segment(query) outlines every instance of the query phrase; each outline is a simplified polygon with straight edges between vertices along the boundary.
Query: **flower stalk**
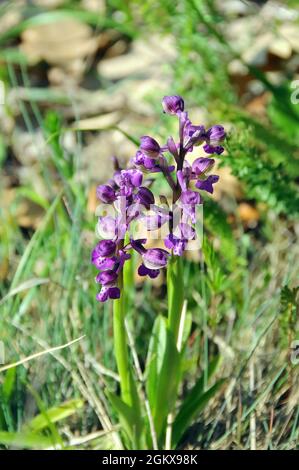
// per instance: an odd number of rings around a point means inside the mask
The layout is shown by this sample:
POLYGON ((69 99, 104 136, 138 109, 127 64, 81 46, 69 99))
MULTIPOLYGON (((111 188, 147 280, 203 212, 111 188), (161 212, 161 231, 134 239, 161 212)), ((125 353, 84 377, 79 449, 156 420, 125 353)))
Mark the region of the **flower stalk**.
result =
POLYGON ((166 145, 161 145, 151 136, 141 136, 140 146, 127 169, 122 169, 114 157, 115 171, 113 177, 105 184, 98 186, 97 195, 101 202, 113 210, 113 215, 104 210, 99 222, 101 239, 92 252, 91 260, 98 271, 96 282, 101 286, 97 296, 97 301, 104 302, 113 299, 113 328, 115 357, 120 380, 120 397, 108 392, 110 399, 122 422, 125 437, 134 447, 143 448, 152 445, 155 449, 159 446, 172 449, 172 431, 176 437, 178 432, 174 422, 176 400, 182 375, 182 342, 184 327, 184 298, 183 255, 190 242, 196 240, 197 206, 203 204, 202 191, 212 193, 220 176, 209 174, 215 162, 211 155, 220 155, 224 149, 221 145, 226 136, 223 126, 215 125, 207 129, 202 125, 194 125, 190 120, 181 96, 164 96, 162 104, 164 112, 178 118, 178 139, 169 136, 166 145), (139 276, 147 276, 153 280, 167 267, 167 286, 168 308, 167 318, 160 316, 155 323, 147 368, 143 376, 139 364, 137 354, 128 337, 126 325, 126 315, 132 302, 127 290, 133 291, 134 278, 133 253, 140 262, 138 269, 139 276), (154 179, 146 177, 152 173, 162 173, 171 191, 169 201, 166 194, 155 195, 152 187, 154 179), (163 227, 167 229, 163 231, 163 242, 166 249, 148 244, 151 232, 163 227), (204 155, 188 161, 188 154, 201 144, 204 155), (134 231, 135 221, 145 227, 145 235, 134 231), (137 369, 137 380, 131 361, 129 346, 137 369), (158 199, 166 208, 158 206, 158 199), (144 422, 147 414, 149 427, 144 422))
POLYGON ((113 303, 113 324, 114 346, 115 358, 120 379, 121 395, 123 400, 127 405, 132 406, 133 403, 131 386, 130 373, 127 339, 125 324, 125 295, 123 289, 123 270, 119 275, 118 286, 122 293, 119 299, 115 299, 113 303))
POLYGON ((168 323, 169 329, 173 335, 174 342, 177 343, 184 298, 183 271, 182 258, 178 256, 172 256, 168 264, 167 273, 167 284, 168 306, 168 323))

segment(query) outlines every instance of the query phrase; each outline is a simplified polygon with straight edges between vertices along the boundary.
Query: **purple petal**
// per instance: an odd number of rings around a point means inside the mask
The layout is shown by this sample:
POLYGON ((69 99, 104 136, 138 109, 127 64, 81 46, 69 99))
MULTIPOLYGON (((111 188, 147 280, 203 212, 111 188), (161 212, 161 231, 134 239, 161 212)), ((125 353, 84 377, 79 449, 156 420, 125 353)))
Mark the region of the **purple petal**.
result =
POLYGON ((147 188, 145 187, 141 187, 135 197, 135 199, 149 209, 152 204, 154 204, 155 200, 153 193, 147 188))
POLYGON ((107 287, 102 287, 101 291, 97 294, 96 299, 101 302, 104 302, 108 300, 109 294, 109 288, 107 287))
POLYGON ((95 251, 97 252, 100 257, 102 257, 111 256, 115 251, 116 247, 116 243, 112 240, 101 240, 97 245, 94 250, 95 251))
POLYGON ((198 180, 196 184, 196 187, 201 190, 204 190, 212 194, 213 192, 213 185, 219 180, 219 176, 217 175, 211 175, 205 180, 198 180))
POLYGON ((142 136, 140 140, 140 150, 148 157, 153 158, 157 158, 159 155, 161 150, 159 145, 157 141, 151 137, 149 136, 142 136))
POLYGON ((142 183, 143 176, 142 172, 136 169, 128 169, 126 173, 129 179, 131 184, 135 187, 140 187, 142 183))
POLYGON ((177 146, 174 141, 172 137, 170 136, 167 141, 167 147, 169 151, 175 158, 176 160, 178 157, 178 150, 177 146))
POLYGON ((103 271, 106 270, 113 269, 115 266, 117 262, 117 259, 114 257, 110 258, 102 257, 99 256, 94 254, 94 250, 92 253, 92 257, 91 261, 93 265, 94 264, 96 268, 103 271))
POLYGON ((195 229, 188 224, 184 223, 180 223, 179 227, 181 234, 182 238, 188 240, 193 240, 196 234, 195 229))
POLYGON ((173 250, 174 255, 181 256, 182 256, 187 244, 186 240, 181 239, 177 237, 172 234, 170 234, 165 238, 164 243, 166 247, 173 250))
POLYGON ((219 155, 223 153, 224 149, 222 146, 215 146, 215 147, 211 145, 207 144, 206 143, 203 147, 204 151, 209 154, 217 154, 219 155))
POLYGON ((213 146, 216 146, 225 139, 226 135, 225 131, 223 126, 219 125, 215 125, 208 129, 208 130, 206 134, 208 143, 209 143, 213 146))
POLYGON ((107 270, 98 274, 95 281, 105 286, 114 284, 117 279, 117 274, 116 272, 111 270, 107 270))
POLYGON ((215 162, 215 160, 210 158, 197 158, 192 164, 192 170, 195 174, 197 176, 205 172, 210 170, 213 166, 215 162))
POLYGON ((178 170, 177 172, 177 176, 178 182, 183 192, 187 190, 187 179, 186 179, 184 174, 182 170, 178 170))
POLYGON ((105 237, 106 239, 115 237, 117 229, 117 221, 111 216, 101 216, 103 217, 99 217, 98 226, 100 234, 101 232, 102 237, 105 237))
POLYGON ((194 206, 200 204, 201 202, 201 198, 199 193, 195 191, 187 190, 188 191, 183 191, 180 197, 180 202, 181 202, 186 205, 190 205, 194 206))
POLYGON ((148 276, 153 279, 157 277, 158 276, 160 272, 159 269, 149 269, 143 264, 141 264, 138 269, 138 274, 141 276, 148 276))
POLYGON ((165 250, 158 248, 154 248, 152 249, 148 249, 142 256, 144 265, 149 269, 153 269, 153 270, 162 268, 166 266, 168 261, 169 253, 165 250))
POLYGON ((108 290, 108 295, 110 299, 119 299, 120 297, 120 289, 117 287, 110 287, 108 290))
POLYGON ((184 111, 184 102, 183 98, 177 95, 174 95, 170 96, 164 96, 162 102, 162 106, 165 113, 169 114, 174 115, 180 112, 184 111))

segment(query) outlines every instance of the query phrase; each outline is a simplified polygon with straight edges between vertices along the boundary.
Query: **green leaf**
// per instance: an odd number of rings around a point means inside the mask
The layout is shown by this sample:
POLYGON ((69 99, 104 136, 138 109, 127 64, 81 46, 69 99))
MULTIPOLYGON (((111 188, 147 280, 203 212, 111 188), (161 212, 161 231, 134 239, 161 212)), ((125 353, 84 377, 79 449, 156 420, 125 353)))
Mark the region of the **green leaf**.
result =
POLYGON ((181 357, 176 347, 172 332, 168 331, 167 320, 160 315, 155 322, 152 335, 150 342, 146 371, 147 377, 146 387, 154 422, 155 430, 159 440, 166 426, 167 416, 172 407, 176 399, 177 391, 181 370, 181 357))
POLYGON ((161 370, 166 343, 167 328, 166 327, 166 319, 160 315, 156 319, 153 328, 152 334, 150 339, 146 365, 145 374, 147 378, 147 394, 151 405, 153 409, 155 399, 156 387, 158 376, 161 370))
POLYGON ((17 194, 30 200, 44 209, 47 210, 49 209, 49 203, 46 198, 45 198, 32 189, 24 187, 22 187, 17 189, 17 194))
POLYGON ((222 379, 217 382, 205 392, 197 397, 193 402, 190 402, 188 407, 184 407, 183 412, 181 409, 175 420, 173 427, 173 444, 177 445, 180 439, 186 431, 189 425, 192 421, 204 408, 208 403, 215 395, 219 390, 224 383, 226 379, 222 379))
POLYGON ((142 437, 142 433, 140 427, 140 422, 138 416, 136 416, 136 410, 132 407, 128 405, 119 397, 115 394, 107 390, 106 394, 116 413, 124 431, 129 439, 132 443, 134 447, 138 447, 139 449, 139 444, 142 437))
MULTIPOLYGON (((206 391, 204 391, 204 375, 203 373, 188 394, 183 402, 174 422, 173 431, 173 444, 177 444, 191 422, 215 394, 223 383, 223 380, 219 380, 216 384, 206 391)), ((220 357, 218 356, 210 362, 207 373, 208 381, 213 376, 220 362, 220 357)))
POLYGON ((70 416, 76 412, 83 407, 84 401, 80 399, 74 399, 61 404, 57 407, 53 407, 36 416, 26 425, 26 429, 36 432, 36 431, 40 431, 45 428, 49 426, 49 422, 51 423, 55 423, 70 416))
POLYGON ((6 372, 4 381, 2 387, 2 398, 8 403, 13 392, 15 384, 16 376, 16 369, 15 367, 10 369, 6 372))
POLYGON ((53 447, 52 439, 35 433, 24 432, 24 433, 21 432, 17 433, 0 431, 0 443, 9 446, 20 448, 26 448, 35 450, 53 447))

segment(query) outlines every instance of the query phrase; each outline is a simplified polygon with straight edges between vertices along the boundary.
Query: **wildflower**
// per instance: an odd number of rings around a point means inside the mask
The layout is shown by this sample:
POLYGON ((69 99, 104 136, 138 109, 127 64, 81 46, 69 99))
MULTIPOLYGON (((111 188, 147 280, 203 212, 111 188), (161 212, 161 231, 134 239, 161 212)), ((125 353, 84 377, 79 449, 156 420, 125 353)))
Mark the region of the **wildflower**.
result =
MULTIPOLYGON (((215 159, 209 156, 213 154, 220 155, 224 150, 222 144, 226 135, 223 126, 215 125, 206 130, 203 125, 193 124, 184 108, 184 100, 178 95, 163 97, 162 104, 164 112, 178 117, 179 133, 177 142, 171 135, 167 140, 166 145, 162 147, 152 136, 142 136, 135 156, 131 159, 129 168, 123 170, 114 156, 115 174, 106 184, 97 187, 97 197, 105 204, 113 206, 116 216, 106 215, 99 217, 98 229, 103 239, 94 248, 91 255, 91 261, 99 271, 95 280, 102 286, 96 298, 102 302, 120 297, 119 277, 125 263, 131 256, 132 249, 140 255, 141 263, 138 269, 139 275, 154 278, 165 268, 171 255, 182 256, 187 247, 189 241, 195 239, 196 207, 203 202, 201 191, 213 193, 214 185, 219 179, 218 175, 209 174, 215 163, 215 159), (147 239, 134 239, 130 234, 130 229, 134 220, 140 220, 148 232, 165 226, 168 230, 164 239, 165 248, 146 248, 147 239), (164 209, 156 204, 154 194, 151 187, 152 181, 147 175, 158 173, 162 173, 172 192, 173 208, 164 209), (203 144, 203 150, 206 155, 198 157, 190 164, 186 157, 195 147, 203 144), (169 164, 169 157, 175 161, 169 164)), ((164 195, 159 195, 163 203, 168 202, 164 195)))
POLYGON ((219 144, 222 143, 226 136, 225 130, 224 130, 223 126, 217 125, 215 125, 208 129, 206 133, 206 143, 203 148, 205 152, 209 154, 213 154, 214 153, 219 155, 224 152, 224 148, 219 144))
POLYGON ((196 188, 199 189, 204 190, 212 194, 214 189, 213 186, 219 180, 219 176, 217 175, 211 175, 205 180, 198 180, 196 184, 196 188))

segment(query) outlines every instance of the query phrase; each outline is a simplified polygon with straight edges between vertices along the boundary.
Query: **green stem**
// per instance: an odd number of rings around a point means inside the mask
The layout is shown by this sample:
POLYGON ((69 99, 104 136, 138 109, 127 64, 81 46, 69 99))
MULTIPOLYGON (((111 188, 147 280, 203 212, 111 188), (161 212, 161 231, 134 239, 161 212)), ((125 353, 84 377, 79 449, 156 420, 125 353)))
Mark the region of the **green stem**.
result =
POLYGON ((183 304, 184 298, 183 273, 182 259, 176 256, 172 256, 168 265, 167 272, 167 280, 168 302, 168 322, 169 330, 172 332, 175 343, 177 343, 179 329, 183 304))
POLYGON ((120 379, 121 397, 123 402, 131 409, 130 415, 133 420, 131 425, 132 439, 132 448, 142 449, 144 445, 143 442, 143 425, 141 405, 138 392, 136 378, 134 381, 134 375, 131 363, 130 364, 125 318, 128 304, 127 297, 125 294, 125 281, 128 280, 128 271, 124 272, 123 269, 119 276, 119 282, 118 284, 121 291, 120 299, 114 300, 113 311, 113 322, 114 344, 114 349, 118 372, 120 379))
POLYGON ((133 403, 131 391, 131 385, 132 383, 130 375, 130 368, 128 352, 127 339, 125 324, 125 297, 123 289, 123 272, 120 273, 119 280, 119 286, 121 290, 121 294, 120 299, 114 300, 113 311, 114 348, 115 356, 120 380, 121 392, 121 396, 123 400, 127 405, 132 406, 133 403))

